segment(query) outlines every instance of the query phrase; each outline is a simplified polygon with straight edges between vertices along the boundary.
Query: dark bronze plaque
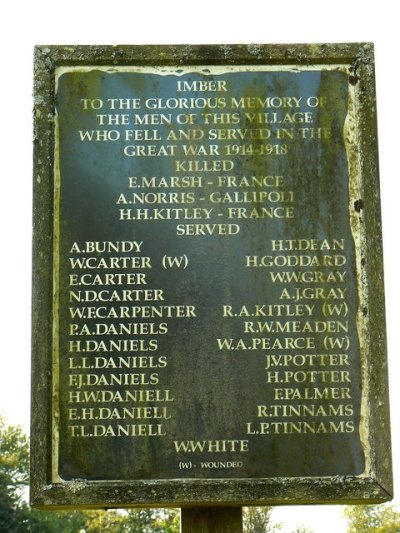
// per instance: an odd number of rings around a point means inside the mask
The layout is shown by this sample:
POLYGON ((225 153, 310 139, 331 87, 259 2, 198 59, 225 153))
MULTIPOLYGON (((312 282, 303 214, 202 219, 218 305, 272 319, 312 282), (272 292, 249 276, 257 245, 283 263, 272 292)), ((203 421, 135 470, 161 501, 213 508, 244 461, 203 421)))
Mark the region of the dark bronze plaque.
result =
POLYGON ((387 387, 385 382, 380 247, 376 154, 370 45, 332 45, 331 56, 324 47, 282 47, 259 47, 256 61, 253 48, 232 47, 232 61, 221 61, 221 47, 202 47, 178 61, 185 48, 119 48, 119 59, 110 60, 111 49, 81 49, 86 61, 60 60, 66 48, 38 49, 38 56, 52 57, 53 121, 45 129, 53 163, 47 174, 47 207, 41 204, 41 210, 54 227, 45 286, 54 293, 48 303, 52 319, 48 360, 36 364, 52 370, 39 403, 46 406, 47 493, 38 488, 36 505, 184 505, 196 502, 235 503, 322 501, 380 501, 390 498, 388 426, 377 435, 376 409, 387 425, 387 387), (287 60, 289 50, 296 50, 299 57, 287 60))

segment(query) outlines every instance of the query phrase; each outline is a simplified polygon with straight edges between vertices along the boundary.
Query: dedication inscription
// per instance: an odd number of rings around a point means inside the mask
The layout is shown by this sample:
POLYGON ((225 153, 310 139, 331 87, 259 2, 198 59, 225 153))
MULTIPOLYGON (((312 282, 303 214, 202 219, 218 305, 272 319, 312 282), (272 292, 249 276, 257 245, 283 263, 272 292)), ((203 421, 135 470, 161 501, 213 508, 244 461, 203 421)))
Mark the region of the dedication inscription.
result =
POLYGON ((60 68, 57 72, 57 139, 59 228, 59 304, 57 354, 59 403, 54 405, 59 437, 57 470, 61 479, 154 479, 168 477, 249 477, 349 475, 362 473, 366 465, 360 434, 361 386, 360 343, 356 318, 360 303, 355 272, 357 249, 350 213, 360 193, 348 174, 354 113, 348 66, 300 68, 281 67, 111 68, 60 68))
POLYGON ((391 497, 384 330, 373 89, 370 44, 241 47, 43 47, 37 49, 36 120, 40 140, 36 148, 34 280, 34 335, 32 455, 32 503, 40 507, 227 504, 232 505, 301 502, 385 501, 391 497))

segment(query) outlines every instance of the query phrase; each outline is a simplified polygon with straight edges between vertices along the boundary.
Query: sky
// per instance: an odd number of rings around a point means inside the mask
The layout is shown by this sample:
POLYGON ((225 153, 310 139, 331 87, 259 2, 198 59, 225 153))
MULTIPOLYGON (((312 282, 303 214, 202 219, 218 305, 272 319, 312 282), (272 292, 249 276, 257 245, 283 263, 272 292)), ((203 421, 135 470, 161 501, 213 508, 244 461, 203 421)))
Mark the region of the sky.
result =
MULTIPOLYGON (((91 0, 81 1, 73 0, 60 4, 44 0, 28 3, 4 2, 1 11, 2 81, 0 85, 1 103, 0 120, 1 216, 1 293, 0 412, 13 424, 21 424, 28 432, 30 411, 30 333, 32 198, 32 58, 34 44, 174 44, 344 42, 375 42, 378 121, 387 321, 395 492, 400 478, 400 389, 398 382, 400 359, 398 333, 400 289, 399 276, 400 253, 399 238, 399 125, 397 121, 399 74, 398 16, 394 11, 395 2, 345 1, 325 2, 311 0, 276 2, 248 0, 244 2, 205 0, 193 3, 179 0, 144 2, 91 0)), ((306 524, 317 533, 340 533, 346 530, 340 506, 295 507, 291 508, 284 506, 274 512, 275 520, 283 523, 284 531, 289 531, 298 523, 306 524)))

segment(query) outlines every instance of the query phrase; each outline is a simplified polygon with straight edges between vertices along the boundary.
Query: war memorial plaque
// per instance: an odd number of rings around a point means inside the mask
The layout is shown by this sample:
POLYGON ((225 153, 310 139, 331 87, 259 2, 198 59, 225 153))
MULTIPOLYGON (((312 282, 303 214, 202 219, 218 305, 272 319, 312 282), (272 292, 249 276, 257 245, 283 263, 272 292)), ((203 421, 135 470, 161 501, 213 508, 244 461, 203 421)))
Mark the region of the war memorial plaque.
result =
POLYGON ((372 46, 368 44, 345 45, 146 47, 36 47, 36 112, 32 468, 32 503, 38 507, 230 504, 384 501, 391 498, 390 449, 387 397, 385 338, 372 46))

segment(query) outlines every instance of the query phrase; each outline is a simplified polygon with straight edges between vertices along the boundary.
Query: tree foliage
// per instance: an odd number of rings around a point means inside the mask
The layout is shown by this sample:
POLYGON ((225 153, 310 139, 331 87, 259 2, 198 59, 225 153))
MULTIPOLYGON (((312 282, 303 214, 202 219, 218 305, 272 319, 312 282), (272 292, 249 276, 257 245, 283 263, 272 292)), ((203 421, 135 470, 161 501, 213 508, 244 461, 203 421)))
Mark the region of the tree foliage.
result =
POLYGON ((348 533, 400 533, 400 510, 392 505, 381 505, 368 505, 348 506, 345 510, 345 514, 348 520, 348 533))
POLYGON ((32 533, 53 533, 57 532, 62 533, 75 533, 84 532, 86 520, 85 513, 80 511, 60 511, 54 512, 46 511, 42 511, 35 509, 29 509, 26 505, 26 519, 24 527, 21 531, 32 533))
POLYGON ((271 526, 271 519, 272 507, 249 507, 244 509, 243 518, 243 527, 244 533, 267 533, 275 531, 280 528, 278 526, 271 526))
POLYGON ((313 531, 307 527, 303 525, 299 525, 291 532, 294 533, 313 533, 313 531))
POLYGON ((85 513, 86 519, 83 530, 87 533, 102 533, 108 531, 115 533, 179 533, 180 528, 179 517, 179 512, 175 510, 139 509, 138 510, 122 511, 88 511, 85 513))
POLYGON ((28 440, 20 427, 7 426, 4 418, 0 416, 0 531, 21 531, 20 525, 24 523, 26 519, 26 510, 23 505, 22 496, 23 488, 28 484, 28 465, 29 461, 28 444, 28 440))

